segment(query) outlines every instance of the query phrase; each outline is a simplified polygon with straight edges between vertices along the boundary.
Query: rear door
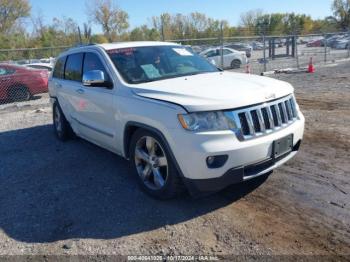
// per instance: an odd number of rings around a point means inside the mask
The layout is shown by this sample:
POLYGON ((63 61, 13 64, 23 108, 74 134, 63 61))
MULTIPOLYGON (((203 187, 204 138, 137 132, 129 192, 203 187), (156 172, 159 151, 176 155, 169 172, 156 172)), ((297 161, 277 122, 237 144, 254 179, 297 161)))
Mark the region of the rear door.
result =
POLYGON ((80 96, 78 91, 81 87, 82 73, 83 53, 74 53, 76 54, 71 54, 66 57, 59 59, 56 64, 55 69, 53 73, 52 84, 54 85, 56 94, 55 94, 63 111, 65 116, 70 123, 75 132, 79 135, 79 126, 77 120, 77 115, 79 110, 80 96))
POLYGON ((231 67, 231 63, 235 57, 234 53, 231 50, 227 49, 224 48, 223 51, 223 55, 224 67, 226 68, 231 67))
MULTIPOLYGON (((79 123, 79 129, 81 136, 102 146, 109 149, 114 150, 114 144, 113 140, 115 137, 115 121, 114 116, 115 110, 113 106, 114 96, 113 97, 114 91, 112 86, 104 85, 96 87, 92 86, 84 86, 81 82, 77 91, 79 94, 79 101, 77 105, 77 119, 79 123)), ((103 71, 107 82, 112 83, 111 75, 103 58, 97 51, 85 52, 82 72, 85 73, 94 70, 99 70, 103 71)))

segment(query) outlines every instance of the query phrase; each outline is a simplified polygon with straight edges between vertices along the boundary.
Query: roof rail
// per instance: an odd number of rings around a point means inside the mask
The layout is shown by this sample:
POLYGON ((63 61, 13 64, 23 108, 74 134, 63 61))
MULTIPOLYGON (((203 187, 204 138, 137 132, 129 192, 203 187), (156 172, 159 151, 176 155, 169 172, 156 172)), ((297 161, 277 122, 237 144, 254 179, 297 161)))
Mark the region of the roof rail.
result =
POLYGON ((71 47, 70 49, 75 48, 84 47, 89 46, 93 46, 97 44, 94 43, 90 43, 86 44, 77 44, 71 47))

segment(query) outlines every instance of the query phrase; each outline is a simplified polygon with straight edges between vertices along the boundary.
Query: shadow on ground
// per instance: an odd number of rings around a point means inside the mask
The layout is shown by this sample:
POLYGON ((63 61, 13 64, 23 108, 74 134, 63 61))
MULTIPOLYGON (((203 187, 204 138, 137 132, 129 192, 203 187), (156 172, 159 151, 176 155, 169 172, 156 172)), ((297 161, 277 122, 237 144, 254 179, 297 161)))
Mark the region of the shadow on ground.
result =
POLYGON ((63 143, 59 142, 54 136, 50 125, 45 125, 32 128, 0 133, 0 228, 10 237, 17 240, 30 243, 45 242, 76 238, 110 239, 155 229, 189 220, 230 204, 249 193, 261 185, 267 178, 263 177, 244 184, 232 186, 220 193, 200 199, 191 199, 187 194, 175 200, 165 201, 158 201, 149 197, 139 190, 136 178, 130 170, 128 162, 117 156, 96 146, 78 139, 63 143))

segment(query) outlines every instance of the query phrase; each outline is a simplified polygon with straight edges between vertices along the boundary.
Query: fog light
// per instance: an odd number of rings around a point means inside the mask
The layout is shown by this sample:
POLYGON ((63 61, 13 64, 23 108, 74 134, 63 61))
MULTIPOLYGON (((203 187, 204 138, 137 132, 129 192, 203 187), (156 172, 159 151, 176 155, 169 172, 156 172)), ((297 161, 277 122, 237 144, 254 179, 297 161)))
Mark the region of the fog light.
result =
POLYGON ((226 155, 220 155, 218 156, 211 156, 207 157, 206 162, 207 166, 212 169, 217 168, 219 168, 223 166, 226 162, 228 158, 228 156, 226 155))
POLYGON ((207 163, 209 167, 210 166, 214 163, 215 159, 215 157, 211 156, 210 155, 207 159, 207 163))

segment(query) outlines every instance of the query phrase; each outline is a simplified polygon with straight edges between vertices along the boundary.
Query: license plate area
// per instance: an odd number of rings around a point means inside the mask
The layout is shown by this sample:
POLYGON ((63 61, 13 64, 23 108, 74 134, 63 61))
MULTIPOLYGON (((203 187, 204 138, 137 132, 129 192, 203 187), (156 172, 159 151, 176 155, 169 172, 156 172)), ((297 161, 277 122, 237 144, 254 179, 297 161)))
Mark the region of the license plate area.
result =
POLYGON ((292 151, 293 147, 293 134, 290 134, 290 135, 274 141, 273 143, 273 147, 272 158, 275 159, 292 151))

